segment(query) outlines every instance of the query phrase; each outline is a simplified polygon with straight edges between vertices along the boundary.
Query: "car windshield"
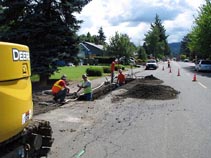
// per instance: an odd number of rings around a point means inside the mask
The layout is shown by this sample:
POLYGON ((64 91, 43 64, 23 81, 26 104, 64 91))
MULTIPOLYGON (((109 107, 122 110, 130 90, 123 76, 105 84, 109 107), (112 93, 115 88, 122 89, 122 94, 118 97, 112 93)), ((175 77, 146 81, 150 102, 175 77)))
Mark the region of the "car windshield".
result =
POLYGON ((154 60, 151 60, 147 61, 147 63, 156 63, 156 61, 154 60))

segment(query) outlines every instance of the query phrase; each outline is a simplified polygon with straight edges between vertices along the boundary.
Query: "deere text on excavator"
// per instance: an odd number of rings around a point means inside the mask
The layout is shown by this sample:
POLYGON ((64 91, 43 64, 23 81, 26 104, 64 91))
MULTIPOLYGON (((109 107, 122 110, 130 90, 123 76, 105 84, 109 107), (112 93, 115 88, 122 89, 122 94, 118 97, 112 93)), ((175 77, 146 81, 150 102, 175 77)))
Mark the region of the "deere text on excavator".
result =
POLYGON ((33 113, 32 90, 32 86, 30 77, 31 75, 30 58, 30 54, 28 46, 12 43, 0 42, 0 158, 37 158, 47 156, 48 152, 49 152, 53 142, 52 133, 52 129, 49 122, 44 120, 36 120, 32 119, 33 113))

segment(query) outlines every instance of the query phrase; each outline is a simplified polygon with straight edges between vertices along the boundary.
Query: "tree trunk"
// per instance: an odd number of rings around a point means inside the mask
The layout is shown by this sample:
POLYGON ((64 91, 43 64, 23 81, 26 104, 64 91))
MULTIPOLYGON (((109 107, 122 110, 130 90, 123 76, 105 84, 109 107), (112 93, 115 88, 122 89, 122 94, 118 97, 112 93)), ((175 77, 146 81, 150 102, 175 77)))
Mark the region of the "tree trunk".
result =
POLYGON ((45 74, 40 74, 40 78, 39 82, 41 86, 47 86, 47 82, 49 78, 49 75, 45 74))

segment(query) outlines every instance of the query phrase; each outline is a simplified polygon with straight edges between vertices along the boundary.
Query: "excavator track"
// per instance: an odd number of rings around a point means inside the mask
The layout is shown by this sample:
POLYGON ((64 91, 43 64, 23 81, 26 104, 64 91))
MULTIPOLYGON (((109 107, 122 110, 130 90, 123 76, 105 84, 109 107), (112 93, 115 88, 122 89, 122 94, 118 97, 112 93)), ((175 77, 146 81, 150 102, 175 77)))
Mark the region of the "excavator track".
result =
POLYGON ((28 125, 24 128, 23 132, 14 137, 8 141, 0 144, 0 158, 35 158, 46 157, 49 152, 52 145, 54 139, 52 137, 52 129, 49 121, 39 120, 31 120, 28 125))

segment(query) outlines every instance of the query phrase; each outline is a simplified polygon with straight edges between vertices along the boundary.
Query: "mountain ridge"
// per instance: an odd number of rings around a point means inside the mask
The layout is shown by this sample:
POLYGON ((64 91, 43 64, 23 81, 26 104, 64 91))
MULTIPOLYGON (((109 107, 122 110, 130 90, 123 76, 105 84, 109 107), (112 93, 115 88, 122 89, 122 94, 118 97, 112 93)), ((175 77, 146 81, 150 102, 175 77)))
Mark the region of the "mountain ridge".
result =
POLYGON ((181 42, 173 42, 168 44, 170 48, 172 55, 175 55, 173 56, 180 54, 180 50, 181 42))

